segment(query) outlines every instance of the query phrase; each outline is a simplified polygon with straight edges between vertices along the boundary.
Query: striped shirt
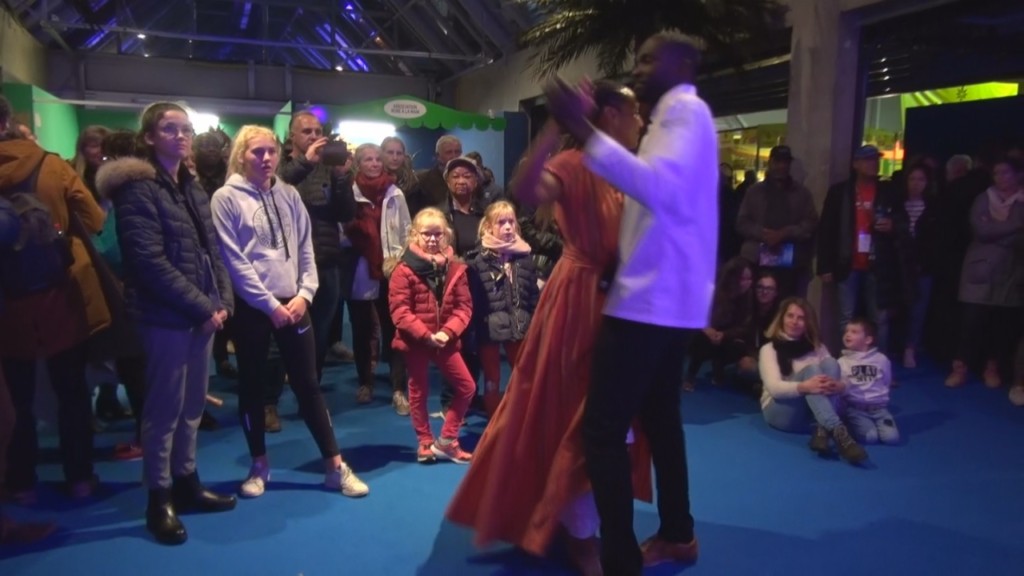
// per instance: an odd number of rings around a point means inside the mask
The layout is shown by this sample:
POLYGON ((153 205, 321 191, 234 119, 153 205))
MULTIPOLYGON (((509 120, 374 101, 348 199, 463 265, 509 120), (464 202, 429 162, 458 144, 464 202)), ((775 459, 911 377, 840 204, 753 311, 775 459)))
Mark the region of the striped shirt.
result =
POLYGON ((916 223, 925 210, 926 205, 923 199, 910 199, 905 202, 905 209, 909 217, 910 229, 911 235, 916 237, 916 223))

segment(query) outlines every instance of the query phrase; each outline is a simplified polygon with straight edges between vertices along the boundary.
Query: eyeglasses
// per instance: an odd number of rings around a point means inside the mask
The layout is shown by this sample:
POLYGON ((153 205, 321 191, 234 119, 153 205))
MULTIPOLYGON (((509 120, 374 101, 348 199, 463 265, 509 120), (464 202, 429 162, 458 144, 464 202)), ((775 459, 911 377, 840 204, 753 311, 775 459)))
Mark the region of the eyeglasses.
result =
POLYGON ((756 290, 760 292, 774 292, 778 289, 776 287, 763 285, 757 285, 756 290))
POLYGON ((423 238, 428 239, 440 239, 444 237, 444 233, 439 231, 420 231, 419 233, 423 238))
POLYGON ((179 126, 174 124, 168 124, 158 129, 161 134, 170 138, 175 138, 180 135, 190 139, 195 136, 195 132, 192 126, 190 125, 179 126))

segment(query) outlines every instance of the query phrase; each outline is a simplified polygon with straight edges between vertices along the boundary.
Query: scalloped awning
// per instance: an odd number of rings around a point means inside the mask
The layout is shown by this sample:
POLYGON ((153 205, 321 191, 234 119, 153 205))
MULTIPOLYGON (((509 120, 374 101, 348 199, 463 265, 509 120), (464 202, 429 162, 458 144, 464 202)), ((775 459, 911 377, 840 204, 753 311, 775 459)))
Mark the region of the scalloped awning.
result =
POLYGON ((341 120, 359 120, 389 122, 398 125, 404 125, 414 129, 423 127, 433 129, 442 128, 448 130, 457 128, 467 130, 474 129, 483 131, 488 130, 503 131, 507 125, 504 117, 494 118, 484 115, 460 111, 410 96, 403 95, 396 97, 337 107, 332 110, 334 117, 341 120))

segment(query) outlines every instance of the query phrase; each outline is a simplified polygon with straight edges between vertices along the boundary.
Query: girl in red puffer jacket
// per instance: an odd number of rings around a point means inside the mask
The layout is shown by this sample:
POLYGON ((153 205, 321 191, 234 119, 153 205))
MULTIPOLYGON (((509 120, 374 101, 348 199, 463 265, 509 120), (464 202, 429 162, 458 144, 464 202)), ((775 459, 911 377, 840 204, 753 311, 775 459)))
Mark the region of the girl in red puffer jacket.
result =
POLYGON ((470 402, 475 393, 476 385, 459 353, 460 337, 468 326, 472 315, 472 304, 465 263, 455 259, 451 246, 452 232, 443 213, 435 208, 426 208, 418 213, 412 223, 408 239, 409 244, 391 275, 389 293, 390 312, 397 330, 393 343, 394 349, 405 353, 409 382, 409 399, 412 423, 419 441, 417 460, 422 463, 432 463, 439 457, 459 463, 469 463, 471 454, 461 449, 458 442, 458 432, 470 402), (429 391, 428 364, 434 362, 455 391, 455 395, 447 411, 440 438, 434 439, 428 419, 427 396, 429 391))

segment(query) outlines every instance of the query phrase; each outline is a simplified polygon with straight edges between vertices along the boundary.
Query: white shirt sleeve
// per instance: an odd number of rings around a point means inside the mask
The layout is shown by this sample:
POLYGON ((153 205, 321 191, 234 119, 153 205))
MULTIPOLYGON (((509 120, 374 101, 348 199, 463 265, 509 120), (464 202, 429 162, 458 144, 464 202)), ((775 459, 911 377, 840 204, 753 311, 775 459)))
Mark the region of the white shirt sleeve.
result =
POLYGON ((640 156, 635 155, 605 134, 598 131, 588 140, 585 150, 585 162, 590 169, 655 214, 663 213, 666 206, 679 203, 679 197, 671 192, 686 189, 688 175, 693 172, 694 160, 703 156, 703 151, 692 149, 703 140, 694 137, 698 113, 697 106, 704 106, 699 99, 683 96, 668 102, 665 111, 658 111, 648 130, 640 156))

